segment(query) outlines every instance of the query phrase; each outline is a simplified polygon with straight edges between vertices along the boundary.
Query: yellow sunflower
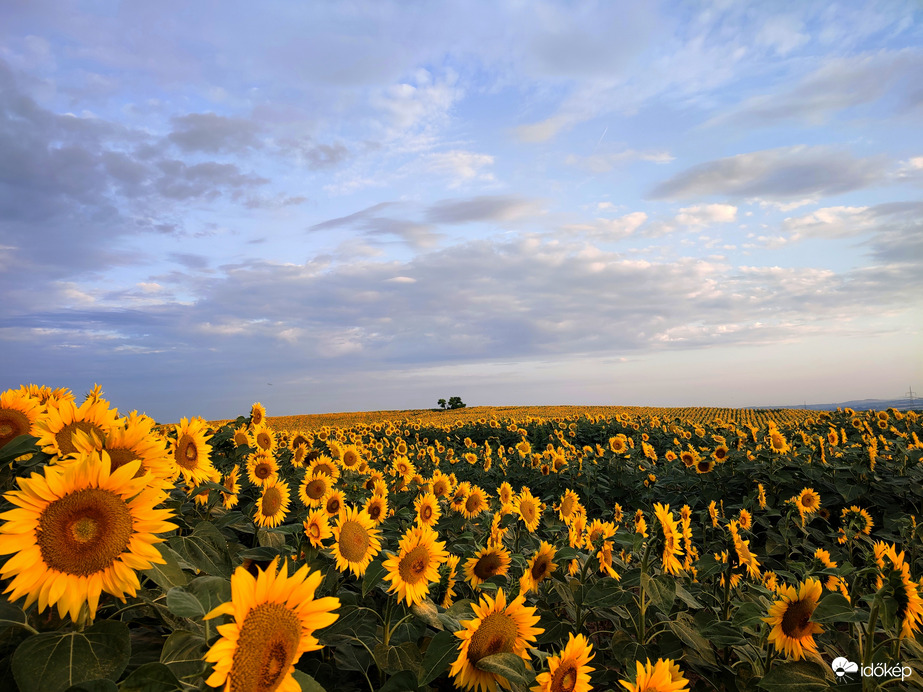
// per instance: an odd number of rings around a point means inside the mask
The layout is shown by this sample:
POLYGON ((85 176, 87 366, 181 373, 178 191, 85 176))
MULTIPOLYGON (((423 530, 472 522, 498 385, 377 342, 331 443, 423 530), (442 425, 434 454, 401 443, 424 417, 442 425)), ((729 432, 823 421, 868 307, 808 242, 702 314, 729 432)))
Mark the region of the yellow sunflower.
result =
POLYGON ((698 459, 695 464, 696 472, 699 474, 705 474, 711 472, 714 468, 715 463, 714 460, 709 458, 710 459, 698 459))
POLYGON ((822 594, 822 587, 817 579, 809 578, 800 585, 800 590, 790 586, 782 586, 777 590, 781 598, 770 606, 768 617, 761 619, 772 627, 768 640, 776 649, 797 661, 807 653, 817 653, 817 645, 812 635, 824 632, 821 625, 810 620, 822 594))
POLYGON ((233 439, 235 446, 240 447, 252 447, 253 445, 250 433, 245 426, 241 425, 234 430, 233 439))
POLYGON ((231 577, 232 600, 219 606, 206 615, 205 620, 228 614, 233 620, 217 628, 221 636, 203 657, 215 667, 205 683, 212 687, 223 687, 224 692, 251 690, 263 692, 300 692, 301 688, 293 676, 294 666, 304 652, 319 650, 322 646, 314 633, 333 624, 338 617, 339 599, 334 597, 314 598, 323 576, 319 571, 309 573, 306 564, 289 577, 287 561, 278 570, 278 558, 264 571, 259 569, 256 578, 241 565, 231 577))
POLYGON ((49 465, 30 477, 17 479, 20 489, 8 492, 3 497, 17 507, 0 515, 0 554, 13 554, 0 571, 2 578, 14 577, 6 589, 12 602, 26 595, 25 608, 38 599, 40 612, 50 605, 56 605, 60 616, 69 613, 72 620, 76 620, 83 604, 87 602, 90 616, 95 617, 101 592, 105 591, 124 601, 126 594, 134 596, 140 586, 136 572, 165 561, 154 545, 164 540, 154 535, 176 529, 175 525, 166 521, 172 513, 166 509, 155 509, 167 496, 148 476, 134 477, 142 462, 135 460, 113 471, 107 453, 94 451, 88 454, 78 452, 76 461, 66 466, 49 465))
POLYGON ((321 547, 324 540, 332 536, 332 532, 327 515, 321 508, 309 511, 307 519, 303 523, 306 535, 311 543, 315 547, 321 547))
POLYGON ((77 452, 73 440, 74 432, 81 431, 93 436, 100 442, 104 442, 111 429, 115 426, 118 416, 117 410, 109 408, 108 401, 88 399, 78 407, 72 400, 62 400, 56 405, 48 405, 35 422, 33 432, 38 438, 38 445, 47 453, 61 458, 77 452))
POLYGON ((749 511, 745 509, 741 509, 739 514, 738 521, 740 528, 747 530, 751 529, 752 523, 752 516, 749 511))
POLYGON ((446 587, 445 594, 441 603, 443 608, 450 608, 454 600, 454 588, 456 583, 457 567, 460 560, 459 556, 449 554, 445 562, 446 570, 446 587))
POLYGON ((257 402, 252 405, 251 412, 251 418, 250 423, 252 427, 257 427, 263 425, 266 415, 266 411, 264 406, 259 402, 257 402))
POLYGON ((306 508, 319 507, 323 499, 332 486, 332 481, 330 477, 322 473, 313 473, 315 474, 306 475, 299 487, 299 497, 301 501, 306 508))
POLYGON ((274 453, 278 445, 276 435, 271 429, 264 425, 254 426, 252 434, 255 445, 258 450, 270 454, 274 453))
POLYGON ((249 482, 257 487, 261 487, 278 477, 279 465, 271 453, 258 449, 247 457, 247 474, 249 482))
POLYGON ((798 510, 804 515, 816 513, 820 506, 820 498, 819 494, 815 492, 813 488, 804 488, 800 493, 797 499, 798 510))
POLYGON ((358 467, 362 460, 359 450, 355 445, 350 445, 346 447, 341 456, 341 462, 343 467, 347 469, 354 469, 358 467))
POLYGON ((195 486, 207 481, 211 478, 214 470, 210 458, 212 449, 207 440, 207 422, 198 417, 189 420, 182 418, 179 425, 175 425, 176 439, 170 441, 170 451, 177 465, 185 483, 195 486))
POLYGON ((443 497, 450 494, 452 490, 452 484, 448 476, 443 474, 437 470, 434 474, 431 480, 432 493, 437 497, 443 497))
POLYGON ((613 437, 609 438, 609 447, 612 452, 617 454, 621 454, 627 452, 627 438, 624 434, 620 434, 613 437))
POLYGON ((425 493, 417 497, 414 503, 414 507, 416 514, 416 521, 419 525, 423 525, 432 527, 437 523, 441 516, 441 509, 437 497, 431 492, 425 493))
POLYGON ((345 496, 341 490, 335 488, 330 490, 322 499, 321 506, 331 519, 340 516, 346 511, 345 496))
POLYGON ((497 489, 499 502, 500 501, 501 505, 506 505, 511 504, 514 496, 514 493, 511 485, 507 482, 503 482, 497 489))
POLYGON ((309 459, 310 454, 305 458, 309 460, 309 465, 306 471, 306 475, 312 475, 318 473, 324 473, 335 481, 340 477, 340 468, 332 458, 327 455, 320 454, 313 459, 309 459))
POLYGON ((381 542, 379 538, 379 530, 365 512, 354 508, 347 508, 340 516, 339 522, 333 529, 334 542, 333 549, 337 569, 342 572, 348 569, 357 577, 364 575, 368 566, 381 549, 381 542))
POLYGON ((535 607, 524 606, 524 596, 520 595, 507 605, 504 591, 499 589, 495 600, 486 594, 482 596, 478 605, 472 604, 475 619, 460 622, 464 628, 454 633, 461 641, 459 655, 450 667, 450 675, 455 681, 455 686, 469 690, 489 690, 495 692, 498 684, 509 689, 509 683, 502 676, 477 668, 478 661, 490 655, 500 653, 511 653, 524 659, 528 663, 527 649, 544 630, 535 626, 539 620, 535 607))
POLYGON ((524 573, 520 580, 520 593, 526 593, 538 590, 538 585, 556 570, 557 564, 553 562, 556 552, 556 547, 542 540, 540 547, 529 561, 527 565, 524 573))
POLYGON ((462 513, 467 519, 472 519, 479 515, 488 509, 487 497, 486 494, 480 487, 473 485, 465 500, 462 513))
POLYGON ((689 681, 683 675, 678 665, 671 659, 658 659, 653 665, 648 658, 645 665, 636 660, 636 675, 634 683, 621 680, 620 684, 629 692, 688 692, 689 681))
POLYGON ((523 488, 515 500, 514 509, 519 515, 529 532, 534 533, 537 529, 541 519, 541 516, 544 506, 538 499, 533 496, 528 488, 523 488))
POLYGON ((292 458, 291 462, 293 467, 297 468, 301 468, 305 466, 308 453, 308 448, 306 444, 301 443, 296 445, 292 449, 292 458))
POLYGON ((669 511, 669 505, 655 503, 655 515, 661 524, 664 543, 662 558, 663 562, 663 571, 668 574, 677 575, 682 571, 682 565, 677 557, 682 555, 683 551, 680 545, 680 534, 677 523, 673 518, 673 513, 669 511))
POLYGON ((781 432, 774 428, 770 428, 769 435, 769 440, 771 451, 778 453, 784 453, 789 451, 790 447, 785 437, 781 432))
POLYGON ((388 498, 384 496, 372 495, 364 504, 363 509, 369 517, 376 525, 380 525, 388 517, 389 509, 388 498))
POLYGON ((420 603, 428 596, 431 583, 439 579, 438 567, 449 558, 445 546, 445 542, 438 541, 438 534, 428 526, 417 526, 408 529, 399 542, 398 554, 385 561, 383 565, 388 572, 383 578, 391 583, 387 591, 397 593, 398 601, 403 601, 409 606, 420 603))
POLYGON ((923 622, 923 601, 919 593, 919 585, 911 579, 910 568, 906 561, 904 552, 897 553, 896 546, 877 541, 873 546, 880 573, 876 579, 876 587, 880 589, 885 588, 898 604, 895 614, 900 624, 899 639, 912 638, 923 622))
POLYGON ((231 509, 238 504, 238 495, 240 492, 239 469, 239 465, 235 465, 224 477, 221 484, 226 488, 227 492, 222 492, 223 502, 224 509, 231 509))
MULTIPOLYGON (((86 453, 91 451, 104 449, 108 454, 114 470, 131 461, 140 460, 142 465, 137 474, 150 473, 167 491, 171 488, 179 470, 164 441, 155 430, 156 423, 148 417, 133 411, 125 418, 118 419, 103 442, 94 435, 79 430, 72 436, 72 443, 77 450, 86 453)), ((61 459, 60 463, 69 463, 68 459, 61 459)))
POLYGON ((280 525, 287 516, 290 502, 290 490, 287 484, 281 479, 271 479, 263 484, 261 497, 256 501, 254 520, 259 526, 268 527, 274 527, 280 525))
POLYGON ((566 523, 580 504, 580 499, 578 494, 572 490, 566 489, 560 499, 560 503, 558 507, 559 518, 566 523))
POLYGON ((13 439, 21 435, 28 435, 33 434, 33 428, 41 412, 41 407, 37 401, 21 391, 11 389, 0 394, 0 449, 13 439))
POLYGON ((479 551, 465 562, 464 570, 466 579, 474 589, 489 578, 496 576, 503 576, 507 574, 511 560, 510 553, 501 546, 497 545, 489 545, 479 551))
POLYGON ((587 664, 594 658, 593 647, 582 633, 575 637, 571 632, 567 644, 558 655, 549 657, 547 661, 549 670, 540 674, 536 678, 536 685, 531 688, 531 692, 591 692, 590 673, 595 669, 587 664))

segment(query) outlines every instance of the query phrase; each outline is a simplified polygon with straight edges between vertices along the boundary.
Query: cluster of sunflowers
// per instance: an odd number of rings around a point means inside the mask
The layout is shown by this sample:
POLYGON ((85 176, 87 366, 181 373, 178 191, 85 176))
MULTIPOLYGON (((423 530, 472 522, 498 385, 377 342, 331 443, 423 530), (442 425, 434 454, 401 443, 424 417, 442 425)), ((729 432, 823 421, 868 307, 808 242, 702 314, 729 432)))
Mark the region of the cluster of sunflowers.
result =
POLYGON ((25 690, 65 690, 77 682, 101 689, 185 690, 205 685, 230 690, 489 690, 578 691, 597 689, 668 692, 698 689, 821 689, 834 679, 828 661, 841 655, 870 664, 910 656, 922 660, 921 530, 915 516, 923 473, 920 417, 913 412, 737 412, 726 410, 615 409, 498 418, 484 408, 448 422, 433 415, 310 428, 306 418, 268 419, 262 404, 225 425, 187 418, 164 426, 135 411, 121 417, 96 386, 79 405, 70 391, 31 386, 0 393, 0 459, 5 506, 0 518, 0 575, 5 581, 0 651, 10 682, 25 690))

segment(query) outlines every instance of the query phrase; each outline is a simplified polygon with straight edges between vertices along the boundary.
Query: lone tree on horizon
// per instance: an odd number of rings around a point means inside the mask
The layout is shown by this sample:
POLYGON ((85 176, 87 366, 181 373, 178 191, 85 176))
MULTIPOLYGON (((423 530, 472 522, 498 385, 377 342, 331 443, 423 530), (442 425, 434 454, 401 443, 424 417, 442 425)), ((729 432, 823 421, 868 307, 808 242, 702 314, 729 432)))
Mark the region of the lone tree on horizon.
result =
POLYGON ((444 410, 451 409, 463 408, 467 405, 463 403, 460 397, 454 396, 449 398, 448 402, 442 398, 437 401, 437 405, 444 410))

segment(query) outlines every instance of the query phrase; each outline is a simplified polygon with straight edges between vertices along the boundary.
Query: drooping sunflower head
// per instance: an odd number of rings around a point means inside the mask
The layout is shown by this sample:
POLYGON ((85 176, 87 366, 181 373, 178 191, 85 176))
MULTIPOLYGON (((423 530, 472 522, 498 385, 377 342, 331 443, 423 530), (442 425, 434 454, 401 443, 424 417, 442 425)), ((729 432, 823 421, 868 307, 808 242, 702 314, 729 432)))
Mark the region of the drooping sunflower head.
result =
POLYGON ((5 522, 0 529, 0 554, 16 553, 6 561, 0 573, 3 578, 14 577, 6 590, 12 602, 26 595, 26 607, 38 599, 40 613, 48 606, 56 604, 61 618, 67 613, 75 620, 84 602, 88 604, 91 616, 95 616, 101 592, 105 591, 124 601, 125 595, 135 595, 140 585, 135 570, 143 570, 165 561, 154 545, 164 540, 154 535, 176 529, 175 525, 166 521, 171 511, 156 508, 167 496, 149 475, 135 476, 142 462, 135 460, 113 471, 107 453, 94 450, 89 453, 77 452, 74 462, 66 465, 47 465, 29 479, 18 478, 20 489, 4 495, 16 508, 3 514, 5 522))
POLYGON ((303 653, 323 648, 314 633, 336 622, 339 599, 334 597, 316 599, 314 595, 322 580, 321 572, 309 572, 305 565, 288 577, 288 563, 284 561, 279 571, 277 558, 264 571, 257 569, 256 577, 240 566, 231 577, 231 600, 219 606, 206 615, 205 620, 226 614, 233 618, 231 622, 218 628, 221 636, 205 655, 205 660, 214 664, 213 672, 206 681, 207 685, 232 690, 268 692, 297 689, 298 685, 293 676, 294 666, 303 653))
POLYGON ((507 574, 511 559, 509 552, 499 545, 490 545, 478 551, 472 558, 466 561, 464 568, 466 579, 473 588, 477 588, 483 582, 495 576, 502 576, 507 574))
POLYGON ((334 542, 333 549, 337 569, 342 572, 348 569, 357 577, 364 575, 368 566, 381 549, 381 543, 379 537, 379 532, 374 523, 365 512, 353 507, 345 510, 340 516, 339 522, 333 529, 334 542))
POLYGON ((527 648, 544 629, 535 627, 539 619, 534 607, 524 606, 524 595, 519 596, 507 605, 504 591, 499 589, 495 600, 486 595, 482 596, 479 604, 471 606, 475 614, 475 619, 460 622, 463 628, 454 634, 462 641, 458 656, 451 666, 449 671, 457 686, 469 690, 477 689, 495 690, 498 683, 507 688, 509 683, 497 674, 481 670, 477 667, 478 662, 489 655, 500 653, 512 653, 528 661, 527 648))
POLYGON ((822 594, 822 588, 818 579, 810 578, 802 583, 799 590, 789 586, 783 586, 779 588, 780 599, 774 602, 770 607, 768 617, 762 619, 773 627, 767 640, 775 646, 776 650, 795 660, 799 660, 808 652, 817 653, 817 645, 812 635, 823 632, 823 626, 810 620, 822 594))

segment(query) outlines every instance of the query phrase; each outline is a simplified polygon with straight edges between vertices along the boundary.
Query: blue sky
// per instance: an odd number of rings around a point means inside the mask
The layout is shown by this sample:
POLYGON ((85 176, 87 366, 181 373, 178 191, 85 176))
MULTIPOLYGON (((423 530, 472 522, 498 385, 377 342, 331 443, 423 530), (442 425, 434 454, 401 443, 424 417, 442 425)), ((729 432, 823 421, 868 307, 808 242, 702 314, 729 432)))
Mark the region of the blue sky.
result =
POLYGON ((165 422, 184 416, 234 417, 261 400, 271 415, 352 410, 424 408, 456 394, 470 405, 590 404, 747 406, 897 397, 923 380, 923 266, 923 13, 916 2, 474 2, 197 2, 13 1, 0 7, 0 389, 31 382, 86 391, 97 381, 119 410, 139 409, 165 422))

